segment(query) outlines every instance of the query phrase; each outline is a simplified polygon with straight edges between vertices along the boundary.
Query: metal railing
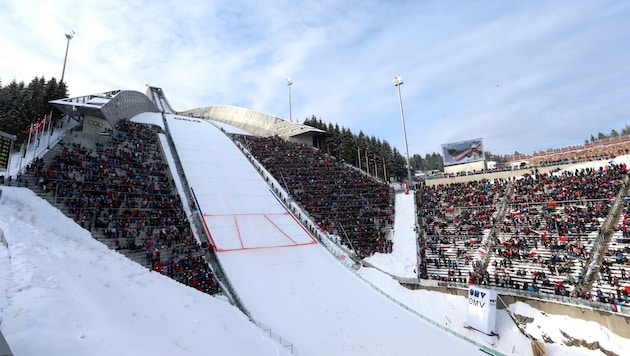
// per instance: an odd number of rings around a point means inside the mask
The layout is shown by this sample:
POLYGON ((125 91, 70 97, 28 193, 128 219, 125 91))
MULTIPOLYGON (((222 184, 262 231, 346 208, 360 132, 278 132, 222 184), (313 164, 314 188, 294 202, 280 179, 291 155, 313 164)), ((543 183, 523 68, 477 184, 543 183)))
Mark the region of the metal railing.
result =
MULTIPOLYGON (((581 306, 608 312, 617 312, 615 305, 597 301, 574 297, 553 294, 542 290, 532 291, 519 289, 499 287, 499 286, 491 285, 487 287, 497 291, 498 294, 505 296, 522 297, 520 298, 545 301, 572 306, 581 306)), ((469 288, 469 284, 465 283, 439 280, 430 280, 397 277, 393 276, 400 284, 417 285, 423 287, 449 289, 447 288, 466 290, 469 288)), ((630 310, 626 310, 626 308, 622 308, 622 315, 630 316, 630 310)))

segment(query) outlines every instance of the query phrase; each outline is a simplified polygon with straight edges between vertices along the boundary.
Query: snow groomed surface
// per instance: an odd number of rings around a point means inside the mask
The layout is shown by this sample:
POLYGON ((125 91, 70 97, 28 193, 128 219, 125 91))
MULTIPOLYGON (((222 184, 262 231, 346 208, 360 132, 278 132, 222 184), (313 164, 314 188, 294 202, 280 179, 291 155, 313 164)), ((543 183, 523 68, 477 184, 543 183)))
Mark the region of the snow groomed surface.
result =
POLYGON ((220 261, 234 288, 253 318, 271 327, 274 332, 292 343, 300 355, 367 355, 440 354, 484 354, 477 347, 430 325, 385 297, 340 264, 289 214, 260 175, 238 148, 223 132, 209 122, 191 118, 166 115, 167 126, 189 185, 192 189, 220 261))

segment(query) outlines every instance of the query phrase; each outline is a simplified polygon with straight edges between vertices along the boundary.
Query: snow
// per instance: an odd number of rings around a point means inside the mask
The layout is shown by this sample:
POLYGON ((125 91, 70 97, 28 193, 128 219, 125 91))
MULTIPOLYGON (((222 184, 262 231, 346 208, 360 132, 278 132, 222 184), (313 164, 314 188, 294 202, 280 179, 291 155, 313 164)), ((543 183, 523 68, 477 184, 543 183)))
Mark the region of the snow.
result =
POLYGON ((229 138, 214 126, 202 120, 195 121, 166 115, 166 122, 187 179, 203 217, 222 266, 244 305, 255 319, 271 327, 274 331, 294 344, 300 355, 342 354, 381 355, 390 352, 394 354, 417 353, 426 348, 437 349, 449 344, 449 349, 456 353, 479 352, 478 348, 438 329, 427 327, 426 322, 383 297, 341 265, 299 225, 249 161, 229 138), (383 330, 396 330, 392 334, 383 330), (363 341, 374 340, 372 344, 363 341))
MULTIPOLYGON (((210 231, 222 231, 214 242, 224 250, 217 255, 252 318, 271 329, 262 330, 222 297, 211 297, 140 266, 95 240, 88 233, 28 189, 3 186, 0 201, 0 233, 6 242, 0 245, 0 288, 5 291, 0 298, 0 329, 15 355, 201 355, 209 354, 250 355, 307 355, 460 354, 464 353, 481 354, 480 347, 497 354, 531 355, 530 341, 522 335, 504 310, 497 310, 496 330, 500 337, 493 346, 465 326, 468 304, 467 298, 437 292, 404 288, 389 275, 413 278, 416 252, 415 241, 413 195, 396 194, 396 220, 393 231, 394 246, 391 254, 377 254, 367 260, 374 268, 362 267, 357 271, 348 268, 317 243, 302 229, 295 229, 296 222, 237 148, 212 125, 175 119, 166 115, 189 184, 197 194, 198 203, 210 231), (282 344, 268 336, 272 333, 282 338, 282 344), (283 346, 289 342, 294 350, 283 346)), ((620 355, 630 348, 630 340, 618 336, 599 324, 559 315, 548 315, 519 302, 509 306, 513 313, 534 318, 525 328, 535 338, 551 337, 555 343, 545 343, 548 355, 600 355, 601 351, 563 345, 560 330, 589 342, 598 341, 603 348, 620 355)), ((155 114, 154 122, 163 125, 159 114, 155 114)), ((175 181, 181 191, 181 181, 175 181)))
POLYGON ((213 298, 136 264, 97 241, 86 231, 25 188, 3 187, 0 208, 0 228, 8 246, 0 245, 0 285, 5 292, 0 302, 2 313, 2 331, 14 355, 201 355, 209 352, 219 354, 254 354, 269 355, 288 354, 285 349, 268 338, 237 309, 220 298, 213 298))

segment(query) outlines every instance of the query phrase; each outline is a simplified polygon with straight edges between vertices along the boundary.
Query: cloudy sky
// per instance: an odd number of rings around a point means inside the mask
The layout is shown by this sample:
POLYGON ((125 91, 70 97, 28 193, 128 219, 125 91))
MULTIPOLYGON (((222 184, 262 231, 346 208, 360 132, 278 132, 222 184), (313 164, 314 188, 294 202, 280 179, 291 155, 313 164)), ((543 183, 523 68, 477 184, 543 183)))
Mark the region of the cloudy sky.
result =
POLYGON ((410 154, 441 153, 441 144, 481 138, 487 151, 500 154, 531 153, 549 148, 580 144, 593 135, 618 131, 630 124, 630 1, 378 1, 374 0, 264 1, 70 1, 0 0, 0 44, 0 79, 4 86, 14 79, 28 83, 35 76, 60 79, 67 41, 64 34, 72 28, 77 33, 70 43, 65 76, 72 97, 115 89, 144 91, 146 84, 162 87, 175 111, 219 104, 243 106, 289 119, 287 78, 291 76, 292 118, 300 121, 312 116, 385 140, 404 152, 398 93, 391 79, 397 73, 405 80, 401 88, 410 154))

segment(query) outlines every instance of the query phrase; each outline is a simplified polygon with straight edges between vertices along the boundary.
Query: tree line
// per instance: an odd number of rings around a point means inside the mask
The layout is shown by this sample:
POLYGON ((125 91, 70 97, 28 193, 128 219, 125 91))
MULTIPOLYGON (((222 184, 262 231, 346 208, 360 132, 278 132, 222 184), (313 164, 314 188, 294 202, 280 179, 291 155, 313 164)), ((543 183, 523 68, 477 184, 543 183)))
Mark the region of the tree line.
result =
POLYGON ((626 137, 630 135, 630 126, 626 125, 621 131, 621 133, 614 129, 608 134, 605 134, 601 132, 599 132, 597 136, 591 135, 590 137, 590 141, 589 139, 585 139, 584 143, 586 144, 593 143, 600 141, 618 138, 621 137, 626 136, 626 137))
MULTIPOLYGON (((388 143, 373 136, 369 137, 361 131, 358 135, 353 133, 345 127, 341 128, 337 124, 325 123, 314 116, 303 123, 327 131, 328 135, 320 148, 373 175, 384 180, 392 177, 403 180, 406 176, 406 161, 402 154, 388 143)), ((54 77, 47 81, 43 76, 33 78, 28 84, 14 79, 6 86, 0 79, 0 130, 18 137, 18 142, 24 141, 27 137, 26 130, 35 122, 52 111, 53 115, 53 121, 62 115, 49 104, 50 101, 68 97, 66 83, 60 83, 54 77)), ((434 153, 425 157, 415 154, 410 157, 412 171, 419 170, 443 170, 443 163, 441 155, 434 153)))
POLYGON ((19 82, 14 79, 8 85, 4 85, 0 79, 0 130, 18 137, 17 141, 20 142, 27 136, 26 131, 31 124, 39 120, 51 112, 53 113, 53 122, 61 116, 61 112, 55 111, 49 101, 55 100, 67 97, 67 89, 65 83, 59 83, 54 77, 48 81, 43 77, 34 77, 27 86, 23 81, 19 82))
MULTIPOLYGON (((401 180, 407 178, 406 161, 403 155, 394 147, 384 140, 378 139, 374 136, 369 137, 361 131, 357 134, 353 133, 350 129, 331 123, 326 124, 320 119, 314 116, 305 120, 304 124, 326 131, 328 134, 320 148, 333 155, 377 178, 384 180, 392 178, 401 180)), ((43 76, 34 78, 27 84, 13 80, 6 86, 0 79, 0 130, 18 137, 17 142, 25 141, 27 136, 26 130, 35 122, 53 111, 53 122, 62 115, 49 104, 50 101, 68 97, 66 83, 60 83, 54 77, 47 81, 43 76)), ((417 154, 410 155, 410 160, 412 172, 418 171, 443 170, 443 159, 439 153, 432 153, 423 157, 417 154)))
MULTIPOLYGON (((378 139, 374 136, 368 136, 361 130, 357 135, 349 129, 332 123, 325 124, 320 118, 313 116, 302 123, 326 131, 328 135, 324 140, 319 148, 332 155, 342 159, 347 163, 361 169, 373 176, 383 180, 395 179, 402 180, 407 178, 406 159, 399 151, 385 140, 378 139)), ((436 152, 423 157, 417 154, 410 156, 411 171, 443 170, 443 157, 436 152)))

